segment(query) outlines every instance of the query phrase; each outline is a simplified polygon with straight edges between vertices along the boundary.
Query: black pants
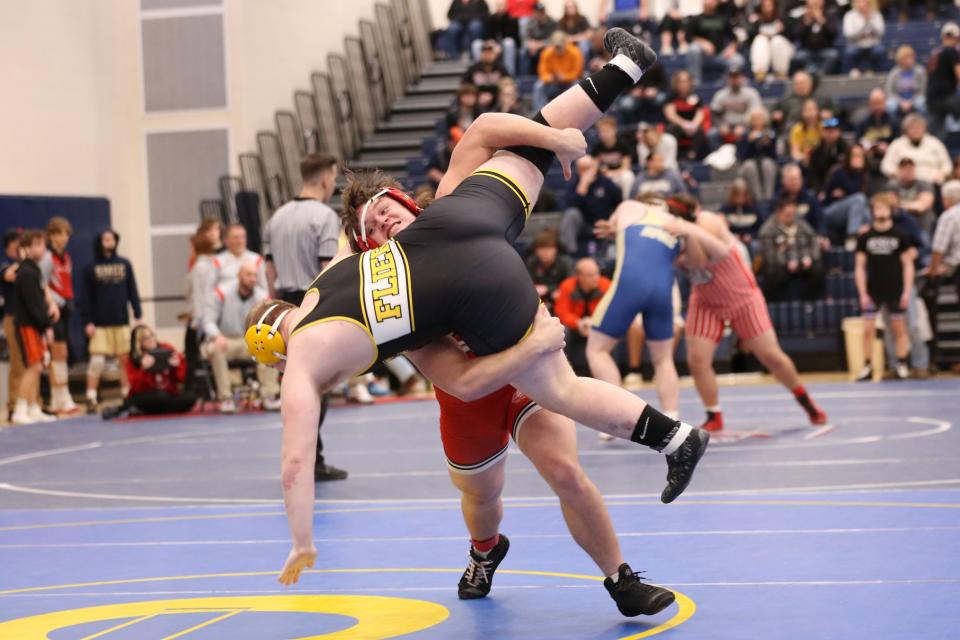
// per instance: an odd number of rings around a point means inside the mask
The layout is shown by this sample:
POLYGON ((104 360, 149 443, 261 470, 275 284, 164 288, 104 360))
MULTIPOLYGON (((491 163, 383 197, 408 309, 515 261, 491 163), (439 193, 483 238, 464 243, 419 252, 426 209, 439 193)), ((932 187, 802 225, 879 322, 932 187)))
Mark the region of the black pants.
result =
MULTIPOLYGON (((324 394, 322 398, 321 411, 318 426, 318 430, 315 467, 318 468, 324 466, 323 446, 321 434, 321 430, 327 411, 329 401, 328 394, 324 394)), ((307 291, 301 290, 282 290, 277 292, 279 296, 283 301, 299 306, 307 291)))
POLYGON ((184 356, 186 364, 186 370, 184 386, 185 391, 189 391, 192 393, 197 393, 196 374, 200 360, 200 342, 197 330, 188 325, 186 330, 184 342, 184 356))
POLYGON ((960 294, 960 266, 955 271, 952 277, 942 278, 944 277, 928 278, 920 287, 920 294, 927 307, 929 320, 933 335, 933 339, 930 344, 930 363, 933 368, 937 365, 938 357, 938 345, 939 339, 937 322, 939 306, 938 299, 939 289, 942 283, 948 282, 952 279, 957 289, 958 294, 960 294))
POLYGON ((185 391, 179 394, 174 394, 161 390, 154 390, 135 394, 125 400, 125 406, 135 408, 148 415, 183 413, 190 411, 196 402, 196 396, 193 392, 185 391))

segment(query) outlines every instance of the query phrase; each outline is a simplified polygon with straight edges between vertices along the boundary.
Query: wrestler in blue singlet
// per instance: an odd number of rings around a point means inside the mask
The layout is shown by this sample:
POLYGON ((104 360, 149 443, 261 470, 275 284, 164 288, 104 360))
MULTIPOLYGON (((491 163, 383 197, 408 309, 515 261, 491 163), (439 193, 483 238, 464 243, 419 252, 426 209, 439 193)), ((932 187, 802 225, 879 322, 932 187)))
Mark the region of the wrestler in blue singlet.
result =
POLYGON ((593 317, 593 329, 613 338, 622 338, 637 314, 642 312, 644 330, 648 340, 667 340, 673 337, 673 309, 672 290, 674 279, 674 261, 681 248, 679 239, 664 230, 663 225, 668 213, 648 207, 646 213, 634 223, 617 233, 617 262, 612 284, 597 307, 593 317))

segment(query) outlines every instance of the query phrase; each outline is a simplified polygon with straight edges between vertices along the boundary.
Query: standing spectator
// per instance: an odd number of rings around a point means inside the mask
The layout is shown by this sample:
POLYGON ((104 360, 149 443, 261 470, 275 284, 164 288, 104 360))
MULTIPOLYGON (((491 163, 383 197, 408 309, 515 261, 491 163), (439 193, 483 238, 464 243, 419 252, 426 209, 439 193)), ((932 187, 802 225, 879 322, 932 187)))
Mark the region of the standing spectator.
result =
POLYGON ((573 0, 566 0, 562 16, 558 23, 559 28, 566 33, 570 41, 581 49, 585 61, 591 49, 591 40, 593 31, 588 20, 584 15, 580 13, 577 3, 573 0))
POLYGON ((567 35, 561 31, 556 31, 550 38, 550 46, 544 49, 541 53, 537 69, 538 80, 534 87, 534 99, 533 111, 540 111, 549 102, 574 84, 584 72, 584 60, 579 48, 568 41, 567 35))
POLYGON ((687 70, 680 70, 674 75, 672 84, 673 92, 668 98, 664 108, 664 113, 667 123, 666 131, 675 137, 678 143, 680 156, 688 160, 703 160, 709 149, 706 133, 711 125, 710 113, 694 90, 693 76, 687 70))
POLYGON ((19 392, 19 387, 24 371, 24 365, 19 346, 15 324, 15 282, 22 255, 21 242, 21 233, 16 230, 9 230, 4 235, 4 255, 0 263, 0 283, 4 300, 3 315, 3 331, 6 339, 10 363, 8 382, 8 395, 7 418, 11 417, 15 407, 15 402, 19 392))
POLYGON ((776 0, 761 0, 756 18, 749 23, 747 31, 750 42, 750 60, 754 78, 758 82, 764 82, 772 69, 778 79, 787 79, 795 48, 788 38, 785 25, 778 12, 776 0))
POLYGON ((888 73, 885 84, 885 92, 887 96, 887 110, 892 118, 899 119, 909 113, 915 112, 922 115, 926 115, 926 103, 927 73, 923 66, 916 64, 916 53, 910 45, 902 45, 897 48, 895 57, 896 65, 888 73))
POLYGON ((914 161, 909 157, 904 157, 900 160, 896 178, 890 181, 887 189, 897 195, 900 209, 910 214, 928 236, 932 234, 936 218, 934 213, 935 191, 933 185, 925 181, 918 179, 914 161))
POLYGON ((479 104, 479 92, 476 86, 464 82, 457 90, 456 97, 456 102, 447 113, 445 120, 446 128, 458 127, 465 131, 480 114, 481 112, 479 104))
POLYGON ((447 13, 449 23, 444 39, 445 43, 444 50, 450 58, 457 58, 464 52, 469 50, 472 42, 483 37, 484 21, 490 13, 485 0, 452 0, 447 13))
POLYGON ((843 55, 843 73, 849 73, 851 77, 859 77, 863 71, 871 73, 881 70, 886 52, 881 43, 885 29, 884 18, 877 8, 874 0, 854 0, 852 9, 844 15, 842 28, 846 43, 843 55))
POLYGON ((841 162, 848 148, 847 142, 843 139, 839 119, 832 117, 822 121, 822 137, 820 142, 812 151, 810 155, 808 175, 808 183, 810 188, 818 192, 822 192, 828 172, 841 162))
MULTIPOLYGON (((960 293, 960 180, 954 179, 944 184, 941 194, 945 209, 938 221, 933 239, 931 260, 927 270, 928 280, 923 296, 929 311, 930 323, 936 333, 937 325, 939 287, 944 278, 952 279, 960 293)), ((938 336, 934 335, 934 348, 937 344, 938 336)))
POLYGON ((825 223, 833 238, 848 242, 848 248, 852 250, 856 237, 870 222, 870 211, 868 199, 871 194, 870 175, 866 165, 866 152, 860 144, 854 144, 846 151, 842 165, 835 167, 830 173, 824 185, 823 210, 825 223))
POLYGON ((823 134, 823 128, 817 101, 811 98, 804 102, 801 114, 801 120, 792 126, 789 133, 790 155, 792 160, 808 167, 812 150, 820 144, 823 134))
POLYGON ((497 43, 501 51, 501 61, 511 76, 517 76, 517 48, 520 42, 520 31, 518 19, 510 15, 508 8, 508 2, 504 0, 497 0, 494 12, 485 20, 484 36, 485 40, 475 40, 472 44, 473 59, 479 59, 482 45, 490 41, 497 43))
POLYGON ((558 28, 556 21, 549 17, 542 3, 538 2, 534 7, 532 16, 527 20, 525 26, 521 20, 521 28, 524 41, 521 56, 521 73, 525 75, 529 74, 531 69, 535 71, 539 69, 539 60, 542 52, 547 46, 552 35, 558 28))
POLYGON ((570 257, 560 250, 558 233, 552 229, 544 229, 534 239, 531 252, 526 261, 526 266, 536 288, 541 300, 552 313, 560 282, 574 274, 574 266, 570 257))
MULTIPOLYGON (((316 276, 337 252, 340 228, 337 214, 326 204, 334 193, 337 173, 337 160, 331 156, 320 154, 310 154, 299 163, 303 186, 297 198, 281 206, 267 222, 264 237, 264 251, 267 262, 267 274, 271 297, 298 305, 316 276)), ((347 472, 325 463, 321 433, 318 433, 314 478, 318 481, 346 479, 347 472)), ((322 425, 326 409, 322 409, 318 431, 322 425)), ((327 401, 324 395, 323 408, 327 401)))
POLYGON ((609 279, 601 275, 597 262, 592 258, 587 257, 577 261, 575 275, 564 280, 560 285, 555 301, 555 313, 559 320, 565 325, 567 334, 565 351, 573 367, 578 373, 589 372, 585 353, 586 341, 590 330, 592 315, 603 296, 609 288, 611 283, 609 279))
MULTIPOLYGON (((221 413, 234 413, 236 409, 232 396, 230 374, 228 364, 230 360, 246 359, 248 354, 244 336, 246 315, 260 302, 268 298, 266 290, 258 285, 258 268, 254 262, 246 262, 241 265, 236 277, 232 281, 217 287, 206 310, 203 328, 205 356, 211 362, 221 413)), ((280 409, 278 375, 277 369, 257 364, 257 375, 259 386, 259 395, 265 409, 273 411, 280 409)))
POLYGON ((743 56, 737 52, 737 43, 732 23, 727 14, 718 11, 718 0, 703 0, 703 13, 689 17, 686 30, 688 43, 687 64, 695 85, 702 84, 702 74, 705 63, 726 68, 735 65, 742 67, 745 62, 743 56))
POLYGON ((619 185, 625 197, 629 191, 635 177, 632 170, 632 158, 634 151, 629 144, 620 138, 618 134, 617 121, 612 117, 606 116, 599 119, 595 125, 599 140, 589 149, 589 154, 597 159, 606 175, 619 185))
POLYGON ((775 215, 764 222, 759 231, 759 236, 764 282, 764 294, 769 302, 792 299, 809 300, 821 299, 824 294, 824 280, 825 274, 816 230, 804 220, 797 218, 797 204, 789 200, 781 200, 777 203, 775 215))
POLYGON ((94 242, 94 263, 87 268, 85 275, 85 297, 79 302, 89 344, 90 360, 87 375, 86 399, 89 406, 95 411, 98 403, 98 389, 100 377, 107 357, 115 357, 119 363, 122 395, 126 397, 129 392, 126 364, 130 350, 130 320, 128 306, 133 310, 135 324, 139 324, 142 317, 141 304, 132 265, 127 259, 118 255, 117 250, 120 238, 114 230, 109 229, 99 233, 94 242))
POLYGON ((657 126, 646 123, 640 123, 637 132, 637 160, 641 169, 645 168, 650 155, 655 152, 661 156, 665 168, 679 170, 677 159, 678 142, 674 136, 663 131, 657 126))
POLYGON ((600 162, 587 154, 576 161, 578 180, 569 185, 566 201, 567 207, 561 220, 560 229, 560 242, 568 251, 575 252, 578 246, 578 238, 585 226, 589 231, 598 220, 607 220, 622 200, 622 191, 619 185, 608 177, 601 169, 600 162))
POLYGON ((196 233, 190 238, 192 253, 192 257, 186 280, 186 296, 188 307, 186 312, 187 324, 184 343, 184 350, 186 365, 186 385, 189 390, 195 391, 196 373, 200 364, 203 320, 208 305, 219 280, 219 264, 215 257, 216 246, 215 241, 219 241, 219 232, 214 233, 214 229, 219 230, 219 221, 215 225, 209 220, 204 220, 199 224, 196 233))
POLYGON ((786 164, 781 171, 781 190, 778 196, 778 200, 787 200, 793 202, 797 205, 796 216, 805 221, 816 231, 822 234, 824 229, 821 206, 814 192, 805 186, 800 166, 796 164, 786 164))
POLYGON ((885 154, 890 143, 900 135, 899 120, 895 113, 891 113, 888 108, 889 101, 883 89, 874 88, 868 96, 868 113, 858 124, 856 130, 856 137, 870 153, 872 159, 879 163, 885 154))
POLYGON ((764 219, 763 211, 755 203, 747 182, 744 178, 738 177, 731 183, 731 187, 726 200, 720 207, 719 211, 724 215, 730 230, 745 246, 749 247, 758 234, 764 219))
POLYGON ((947 22, 941 29, 942 46, 932 54, 928 62, 929 77, 926 94, 927 109, 931 119, 931 128, 939 135, 945 130, 948 117, 953 117, 955 126, 959 124, 960 115, 960 96, 957 92, 960 81, 960 27, 954 22, 947 22))
POLYGON ((464 85, 472 85, 477 87, 478 93, 477 105, 481 111, 491 110, 498 98, 499 84, 504 77, 509 79, 510 75, 505 66, 499 61, 496 44, 492 41, 487 41, 482 44, 478 61, 470 66, 465 72, 462 81, 464 85))
POLYGON ((48 345, 52 340, 52 320, 42 282, 42 274, 38 263, 46 250, 43 231, 29 230, 22 234, 20 242, 24 257, 17 270, 14 285, 14 323, 24 367, 17 393, 11 421, 15 424, 26 424, 51 421, 56 419, 43 412, 39 404, 40 380, 48 345))
POLYGON ((740 67, 731 65, 728 71, 726 85, 714 94, 710 104, 711 118, 715 126, 713 130, 716 134, 715 146, 722 144, 735 144, 746 133, 749 113, 755 109, 762 107, 762 101, 758 91, 747 83, 740 67))
POLYGON ((889 323, 895 336, 897 361, 895 371, 898 378, 905 379, 909 377, 907 358, 910 346, 906 323, 906 313, 914 278, 914 251, 909 238, 895 228, 892 217, 893 209, 889 200, 882 194, 873 198, 873 220, 871 229, 858 238, 855 266, 855 278, 864 325, 864 366, 857 378, 858 381, 870 380, 873 372, 870 360, 875 332, 875 317, 877 312, 885 310, 888 315, 889 323))
POLYGON ((881 169, 884 174, 891 178, 896 176, 901 159, 908 157, 913 160, 916 167, 916 174, 919 179, 934 184, 941 184, 952 169, 952 163, 948 152, 942 141, 927 132, 926 120, 918 114, 909 114, 903 121, 904 134, 892 142, 882 160, 881 169))
POLYGON ((645 168, 637 177, 630 190, 629 197, 634 198, 642 194, 654 194, 665 198, 673 194, 687 192, 687 187, 679 173, 674 170, 666 169, 663 164, 663 159, 655 151, 648 158, 645 168))
POLYGON ((247 234, 246 229, 242 224, 234 223, 227 227, 224 238, 224 250, 215 256, 218 279, 216 286, 221 286, 236 280, 241 266, 248 262, 255 265, 257 274, 257 285, 267 291, 267 285, 265 261, 261 255, 247 248, 247 234))
POLYGON ((72 260, 66 248, 72 234, 72 227, 67 219, 57 216, 49 220, 46 231, 49 250, 45 252, 40 262, 40 266, 47 292, 57 308, 53 322, 53 340, 50 346, 51 355, 50 378, 51 396, 50 411, 58 415, 79 413, 80 409, 74 402, 69 390, 68 365, 70 320, 74 306, 74 298, 72 272, 72 260))
POLYGON ((832 12, 825 12, 824 0, 806 0, 804 13, 795 22, 792 31, 792 39, 797 45, 795 56, 796 63, 810 74, 821 73, 825 75, 832 73, 836 67, 839 56, 835 43, 837 32, 836 20, 832 12))
POLYGON ((773 197, 777 168, 777 154, 776 150, 777 140, 776 132, 769 125, 769 115, 766 109, 761 106, 752 110, 748 117, 749 128, 740 139, 737 146, 737 159, 740 164, 739 174, 747 181, 754 201, 769 203, 773 197))

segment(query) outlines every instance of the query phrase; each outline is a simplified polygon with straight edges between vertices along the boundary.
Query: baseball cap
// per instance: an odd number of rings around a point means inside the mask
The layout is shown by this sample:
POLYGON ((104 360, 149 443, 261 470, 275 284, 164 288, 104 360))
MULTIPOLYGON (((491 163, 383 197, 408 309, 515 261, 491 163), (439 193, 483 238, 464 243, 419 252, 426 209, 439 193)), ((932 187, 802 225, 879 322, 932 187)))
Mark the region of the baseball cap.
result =
POLYGON ((946 22, 941 29, 941 37, 948 36, 956 37, 960 37, 960 27, 957 23, 953 22, 946 22))
POLYGON ((826 128, 839 128, 840 124, 839 119, 835 117, 824 119, 821 125, 826 128))

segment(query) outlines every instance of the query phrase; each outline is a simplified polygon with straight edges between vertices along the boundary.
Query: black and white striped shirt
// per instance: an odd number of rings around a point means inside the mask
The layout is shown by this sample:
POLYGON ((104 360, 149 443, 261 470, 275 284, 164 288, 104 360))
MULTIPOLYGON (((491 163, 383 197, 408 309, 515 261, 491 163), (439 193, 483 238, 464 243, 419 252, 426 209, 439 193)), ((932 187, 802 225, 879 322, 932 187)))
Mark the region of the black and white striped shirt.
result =
POLYGON ((960 267, 960 203, 943 212, 937 222, 932 245, 933 251, 944 254, 944 263, 952 268, 960 267))
POLYGON ((319 200, 307 198, 297 198, 280 207, 267 223, 264 236, 264 255, 275 264, 277 276, 274 286, 279 291, 306 291, 320 270, 320 261, 330 259, 337 253, 340 228, 337 214, 328 206, 319 200))

